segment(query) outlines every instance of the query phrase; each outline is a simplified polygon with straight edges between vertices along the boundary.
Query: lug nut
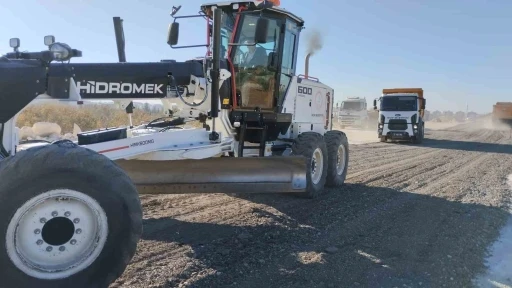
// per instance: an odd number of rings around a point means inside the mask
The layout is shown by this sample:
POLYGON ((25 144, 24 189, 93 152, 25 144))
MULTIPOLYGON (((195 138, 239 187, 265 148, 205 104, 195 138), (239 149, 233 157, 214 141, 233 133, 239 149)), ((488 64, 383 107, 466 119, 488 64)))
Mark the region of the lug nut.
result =
POLYGON ((78 242, 74 239, 72 239, 70 242, 71 245, 74 245, 78 242))
POLYGON ((61 252, 65 251, 65 246, 60 246, 59 248, 59 252, 60 250, 61 252))
POLYGON ((50 246, 48 246, 46 249, 47 252, 50 252, 54 249, 50 246))
POLYGON ((47 219, 46 221, 46 218, 40 218, 40 223, 46 223, 47 219))
POLYGON ((34 232, 36 234, 40 234, 41 232, 41 230, 39 229, 35 229, 34 232))
POLYGON ((80 219, 78 218, 76 218, 72 221, 76 224, 78 224, 80 221, 80 219))
POLYGON ((76 234, 81 234, 82 232, 82 230, 81 229, 77 229, 76 232, 76 234))
POLYGON ((68 217, 72 214, 68 211, 67 211, 64 213, 65 217, 68 217))
POLYGON ((38 245, 42 245, 43 244, 43 240, 37 240, 36 244, 38 245))
POLYGON ((58 216, 58 212, 57 211, 53 211, 52 214, 53 217, 57 217, 58 216))

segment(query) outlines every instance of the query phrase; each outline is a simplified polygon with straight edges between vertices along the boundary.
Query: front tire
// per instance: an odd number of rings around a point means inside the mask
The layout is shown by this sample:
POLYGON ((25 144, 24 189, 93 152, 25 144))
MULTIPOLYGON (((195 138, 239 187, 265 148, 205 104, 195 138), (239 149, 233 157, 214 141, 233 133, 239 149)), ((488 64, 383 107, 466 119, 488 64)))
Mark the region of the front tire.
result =
POLYGON ((328 165, 326 181, 326 186, 333 187, 338 187, 343 185, 346 178, 348 168, 349 158, 349 146, 347 137, 345 133, 338 131, 333 130, 325 133, 324 138, 327 145, 328 155, 328 165))
POLYGON ((323 136, 314 132, 304 132, 296 138, 292 146, 292 155, 299 155, 307 158, 307 179, 306 198, 315 198, 321 194, 324 189, 328 168, 328 151, 323 136))
POLYGON ((417 127, 420 129, 418 135, 412 140, 413 144, 422 144, 424 137, 424 127, 423 122, 420 127, 417 127))
POLYGON ((107 157, 69 142, 60 142, 55 144, 28 149, 2 161, 0 165, 0 232, 0 278, 6 287, 107 287, 121 275, 135 253, 137 243, 142 233, 142 210, 137 190, 123 170, 107 157))

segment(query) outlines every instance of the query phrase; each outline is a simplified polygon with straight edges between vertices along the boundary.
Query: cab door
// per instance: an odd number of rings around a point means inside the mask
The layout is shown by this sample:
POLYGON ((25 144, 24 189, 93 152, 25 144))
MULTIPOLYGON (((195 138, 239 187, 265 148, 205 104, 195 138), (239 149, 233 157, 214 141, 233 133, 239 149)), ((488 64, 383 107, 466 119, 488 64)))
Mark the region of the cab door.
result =
POLYGON ((282 53, 282 59, 281 64, 279 68, 278 75, 278 87, 276 87, 277 95, 277 112, 283 112, 282 109, 286 94, 294 95, 297 93, 286 93, 291 89, 290 84, 292 79, 296 74, 296 56, 298 49, 298 29, 297 24, 287 19, 285 23, 286 29, 283 30, 282 53))

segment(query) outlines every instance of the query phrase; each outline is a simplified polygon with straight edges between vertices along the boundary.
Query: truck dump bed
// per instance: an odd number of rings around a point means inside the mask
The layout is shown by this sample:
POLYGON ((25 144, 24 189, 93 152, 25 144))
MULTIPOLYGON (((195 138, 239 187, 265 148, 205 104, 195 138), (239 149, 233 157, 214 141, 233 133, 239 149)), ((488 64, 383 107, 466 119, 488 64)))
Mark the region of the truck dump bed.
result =
POLYGON ((423 89, 421 88, 386 88, 381 92, 384 94, 403 93, 417 93, 419 96, 419 98, 423 99, 423 89))
POLYGON ((493 107, 493 112, 492 114, 493 118, 500 120, 512 120, 512 102, 497 102, 493 107))

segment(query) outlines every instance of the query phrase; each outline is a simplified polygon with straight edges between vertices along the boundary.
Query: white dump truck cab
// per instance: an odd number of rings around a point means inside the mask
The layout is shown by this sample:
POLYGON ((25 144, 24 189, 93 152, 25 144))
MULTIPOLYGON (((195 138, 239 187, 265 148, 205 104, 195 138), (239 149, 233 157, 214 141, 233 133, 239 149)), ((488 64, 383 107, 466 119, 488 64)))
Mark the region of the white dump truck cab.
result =
POLYGON ((384 89, 381 97, 374 100, 374 109, 379 111, 378 120, 378 136, 381 142, 386 142, 387 140, 410 141, 414 143, 421 143, 424 137, 424 122, 425 98, 423 98, 423 90, 420 88, 396 88, 392 89, 384 89))
POLYGON ((367 128, 369 123, 368 119, 368 115, 367 104, 366 98, 356 97, 349 97, 342 102, 338 109, 338 122, 341 126, 343 128, 347 126, 353 126, 363 128, 367 128))

